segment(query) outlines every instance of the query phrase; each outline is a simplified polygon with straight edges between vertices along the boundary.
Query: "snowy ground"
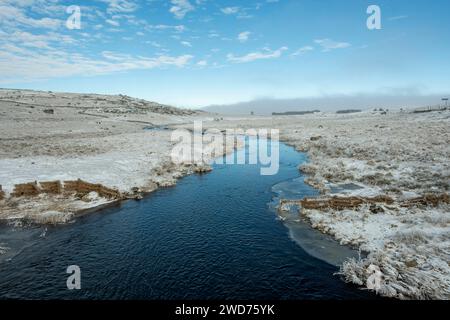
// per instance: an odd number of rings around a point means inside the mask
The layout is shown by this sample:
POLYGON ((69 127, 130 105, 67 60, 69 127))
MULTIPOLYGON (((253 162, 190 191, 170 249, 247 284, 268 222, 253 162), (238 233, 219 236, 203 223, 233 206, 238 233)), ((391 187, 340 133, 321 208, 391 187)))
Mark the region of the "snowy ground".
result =
POLYGON ((260 127, 281 129, 281 140, 308 154, 310 162, 300 168, 308 175, 307 182, 321 191, 323 198, 356 196, 361 197, 373 197, 379 195, 386 195, 394 199, 394 204, 363 205, 357 208, 345 210, 301 210, 315 228, 332 235, 343 244, 351 245, 367 253, 367 258, 358 261, 350 260, 343 265, 341 271, 345 279, 365 287, 373 280, 373 273, 380 275, 381 281, 375 288, 381 295, 403 299, 450 299, 450 204, 442 201, 438 206, 424 205, 399 206, 407 200, 428 194, 448 194, 450 178, 450 111, 423 114, 403 113, 389 113, 385 115, 375 112, 343 115, 327 114, 268 118, 256 117, 246 119, 238 118, 226 118, 219 126, 260 127))
POLYGON ((120 191, 125 197, 143 192, 150 192, 159 187, 173 186, 177 179, 195 171, 204 170, 200 167, 189 165, 176 165, 172 163, 171 154, 174 144, 171 140, 171 131, 158 128, 177 123, 193 123, 194 119, 208 119, 205 114, 182 110, 121 96, 108 96, 0 90, 0 184, 5 194, 5 199, 0 201, 0 219, 24 219, 39 223, 46 222, 66 222, 82 210, 103 205, 119 199, 103 199, 93 195, 81 199, 65 194, 55 196, 44 194, 34 197, 10 197, 16 184, 34 182, 81 180, 106 186, 120 191), (153 126, 156 130, 147 130, 153 126))

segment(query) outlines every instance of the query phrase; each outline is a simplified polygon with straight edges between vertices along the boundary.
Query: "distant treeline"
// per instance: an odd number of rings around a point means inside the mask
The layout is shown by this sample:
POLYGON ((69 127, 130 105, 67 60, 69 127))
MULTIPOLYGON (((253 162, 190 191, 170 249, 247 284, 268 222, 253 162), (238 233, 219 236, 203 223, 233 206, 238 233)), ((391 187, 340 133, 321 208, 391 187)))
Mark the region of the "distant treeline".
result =
POLYGON ((423 113, 437 111, 443 111, 447 109, 447 106, 429 106, 427 107, 413 109, 413 113, 423 113))
POLYGON ((349 109, 345 110, 340 110, 335 113, 339 114, 355 113, 363 112, 361 111, 363 110, 356 109, 349 109))
POLYGON ((283 115, 303 115, 315 113, 320 112, 320 110, 314 110, 310 111, 292 111, 288 112, 278 113, 273 112, 272 115, 276 116, 283 115))

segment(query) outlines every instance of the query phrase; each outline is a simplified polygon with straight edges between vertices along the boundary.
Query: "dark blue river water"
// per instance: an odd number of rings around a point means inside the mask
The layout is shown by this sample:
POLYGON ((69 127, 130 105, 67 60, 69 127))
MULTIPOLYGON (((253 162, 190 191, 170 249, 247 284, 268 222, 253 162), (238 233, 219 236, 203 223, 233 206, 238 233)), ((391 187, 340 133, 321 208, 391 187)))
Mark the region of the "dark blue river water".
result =
MULTIPOLYGON (((14 228, 10 226, 0 226, 0 243, 12 249, 0 263, 0 298, 43 299, 371 299, 375 296, 344 283, 335 273, 338 268, 312 256, 315 242, 307 242, 306 251, 300 246, 303 232, 320 240, 321 234, 304 227, 293 229, 278 219, 270 204, 274 197, 273 186, 299 177, 298 164, 306 161, 305 156, 284 145, 280 144, 280 172, 273 176, 261 176, 257 165, 216 165, 212 173, 205 175, 192 175, 180 180, 176 187, 157 191, 140 201, 128 201, 77 219, 74 223, 63 226, 49 227, 43 235, 43 228, 14 228), (81 290, 69 291, 66 286, 66 267, 77 264, 81 269, 81 290)), ((303 184, 302 178, 294 181, 296 193, 311 196, 315 191, 303 184)))

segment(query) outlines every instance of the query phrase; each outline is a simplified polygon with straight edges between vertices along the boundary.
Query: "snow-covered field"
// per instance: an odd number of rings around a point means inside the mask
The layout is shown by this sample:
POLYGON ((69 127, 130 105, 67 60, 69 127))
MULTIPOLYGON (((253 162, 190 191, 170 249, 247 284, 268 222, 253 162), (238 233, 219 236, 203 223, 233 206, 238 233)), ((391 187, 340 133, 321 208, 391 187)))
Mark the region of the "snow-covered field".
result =
POLYGON ((280 129, 281 140, 308 154, 310 162, 299 169, 308 174, 307 182, 320 190, 324 199, 355 197, 365 199, 377 196, 386 196, 392 199, 392 203, 365 203, 353 208, 302 209, 300 213, 308 218, 314 228, 332 235, 343 244, 351 245, 367 253, 361 260, 348 260, 340 269, 344 278, 364 287, 373 286, 374 276, 381 281, 373 287, 382 295, 404 299, 450 299, 450 206, 448 199, 450 176, 450 111, 416 114, 408 112, 341 114, 322 113, 302 116, 252 117, 225 117, 180 110, 123 96, 60 94, 26 91, 0 90, 0 182, 6 198, 0 201, 0 219, 27 219, 37 222, 65 222, 82 210, 106 204, 117 199, 105 199, 92 192, 82 197, 72 194, 41 194, 35 197, 9 197, 16 184, 32 182, 81 180, 118 190, 127 197, 175 184, 178 178, 190 173, 208 169, 187 165, 173 165, 170 154, 174 144, 170 140, 171 130, 144 130, 144 128, 166 126, 191 128, 194 120, 204 120, 203 128, 229 129, 268 128, 280 129), (425 199, 427 195, 436 195, 440 199, 436 204, 425 199))
POLYGON ((393 204, 378 204, 379 210, 372 210, 369 204, 350 210, 303 210, 302 214, 308 217, 315 228, 332 235, 344 244, 350 244, 369 253, 368 257, 359 261, 352 260, 345 263, 341 270, 347 280, 365 286, 372 275, 373 266, 379 268, 382 274, 382 280, 377 290, 382 295, 407 299, 450 299, 450 205, 448 199, 436 205, 424 204, 401 207, 399 202, 429 194, 448 195, 450 179, 450 111, 439 113, 413 114, 400 113, 385 115, 363 114, 327 120, 318 119, 306 125, 309 136, 302 135, 298 128, 290 128, 284 132, 284 139, 299 149, 308 150, 311 163, 303 169, 311 174, 311 183, 318 186, 328 196, 336 185, 354 184, 360 187, 335 191, 337 196, 366 196, 387 195, 396 200, 393 204))
POLYGON ((207 119, 204 113, 182 110, 121 96, 109 96, 70 94, 58 94, 45 92, 0 90, 0 184, 5 195, 4 200, 0 200, 0 219, 25 219, 40 223, 45 222, 65 222, 81 211, 121 199, 105 199, 92 194, 81 199, 72 194, 51 195, 43 193, 33 197, 12 197, 15 185, 32 182, 65 181, 81 180, 97 184, 120 191, 123 197, 135 197, 137 193, 151 192, 159 187, 166 187, 174 185, 177 179, 192 172, 208 170, 208 166, 176 165, 172 163, 171 154, 174 144, 171 140, 171 131, 160 127, 176 123, 193 123, 194 119, 207 119))

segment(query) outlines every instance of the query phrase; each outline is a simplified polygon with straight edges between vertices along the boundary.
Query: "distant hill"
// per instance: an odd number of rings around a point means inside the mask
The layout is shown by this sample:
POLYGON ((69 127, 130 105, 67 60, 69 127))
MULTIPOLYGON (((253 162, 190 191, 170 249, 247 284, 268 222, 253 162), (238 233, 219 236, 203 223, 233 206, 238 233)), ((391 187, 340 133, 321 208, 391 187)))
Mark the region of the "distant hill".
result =
POLYGON ((178 115, 182 116, 196 114, 202 111, 198 111, 179 108, 142 99, 135 98, 120 94, 116 95, 93 94, 85 93, 67 93, 47 91, 41 91, 17 89, 6 89, 0 88, 0 100, 5 101, 13 101, 17 103, 38 105, 50 107, 71 107, 86 110, 94 110, 102 113, 119 114, 138 114, 153 113, 169 115, 178 115))

